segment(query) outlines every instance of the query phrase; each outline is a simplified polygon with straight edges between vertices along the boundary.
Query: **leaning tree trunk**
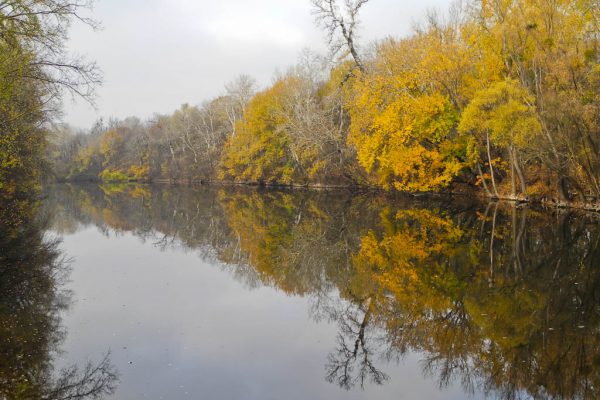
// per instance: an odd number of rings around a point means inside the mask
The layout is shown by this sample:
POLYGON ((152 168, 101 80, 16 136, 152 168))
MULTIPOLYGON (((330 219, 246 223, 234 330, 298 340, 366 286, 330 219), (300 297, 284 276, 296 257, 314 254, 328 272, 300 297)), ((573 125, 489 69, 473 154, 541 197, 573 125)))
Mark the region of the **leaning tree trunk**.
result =
POLYGON ((511 195, 512 199, 516 199, 517 195, 516 194, 516 179, 514 152, 514 150, 512 144, 509 148, 509 156, 511 164, 511 195))
POLYGON ((478 173, 480 177, 484 190, 487 196, 491 198, 493 197, 491 192, 490 191, 484 176, 483 172, 481 168, 481 166, 478 161, 477 163, 478 173))
POLYGON ((489 131, 486 135, 487 153, 490 171, 492 185, 494 192, 494 196, 495 198, 499 198, 499 196, 495 180, 494 171, 491 155, 491 146, 490 144, 489 131))
POLYGON ((513 154, 514 166, 520 182, 521 188, 522 193, 526 200, 528 197, 527 190, 527 186, 523 172, 520 163, 517 150, 513 148, 513 154))

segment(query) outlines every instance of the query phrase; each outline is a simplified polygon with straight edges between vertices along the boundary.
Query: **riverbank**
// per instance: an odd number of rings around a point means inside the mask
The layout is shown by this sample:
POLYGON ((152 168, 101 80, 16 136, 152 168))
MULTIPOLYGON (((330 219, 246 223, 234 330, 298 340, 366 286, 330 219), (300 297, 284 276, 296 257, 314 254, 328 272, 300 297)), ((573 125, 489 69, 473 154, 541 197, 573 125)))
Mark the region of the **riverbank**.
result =
POLYGON ((549 208, 577 209, 596 212, 600 212, 600 204, 583 204, 579 202, 561 202, 555 199, 539 198, 526 198, 503 195, 492 197, 487 196, 484 191, 473 191, 471 186, 460 184, 456 184, 450 189, 446 191, 432 192, 412 192, 388 191, 380 187, 364 185, 308 184, 289 184, 258 182, 239 182, 219 180, 177 180, 159 179, 148 183, 191 185, 245 186, 272 188, 305 189, 316 190, 344 190, 356 192, 370 192, 383 194, 394 196, 398 195, 416 197, 427 196, 450 196, 475 197, 482 200, 495 201, 501 201, 542 206, 549 208))
POLYGON ((498 201, 537 206, 545 208, 570 209, 600 213, 600 203, 562 202, 552 198, 542 197, 536 197, 526 198, 501 195, 497 197, 489 197, 482 191, 475 190, 470 186, 463 184, 456 184, 447 191, 431 192, 411 192, 389 191, 380 187, 361 184, 350 185, 346 184, 332 184, 320 183, 298 184, 291 183, 287 184, 268 182, 240 182, 224 180, 205 180, 171 179, 138 180, 132 179, 125 181, 105 181, 99 180, 59 180, 58 183, 70 183, 123 184, 153 184, 195 186, 228 186, 257 187, 277 189, 312 190, 341 190, 356 193, 372 193, 383 194, 390 197, 404 196, 413 197, 439 197, 439 196, 476 198, 482 201, 487 201, 491 202, 498 201))

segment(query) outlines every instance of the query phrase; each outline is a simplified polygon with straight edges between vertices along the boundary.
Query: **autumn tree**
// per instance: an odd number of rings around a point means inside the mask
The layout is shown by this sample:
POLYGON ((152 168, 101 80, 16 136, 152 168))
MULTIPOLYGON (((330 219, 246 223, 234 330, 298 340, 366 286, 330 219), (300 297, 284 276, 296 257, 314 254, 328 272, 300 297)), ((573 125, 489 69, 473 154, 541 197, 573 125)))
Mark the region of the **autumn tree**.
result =
POLYGON ((419 50, 425 42, 420 37, 401 41, 390 41, 381 45, 369 73, 359 75, 354 81, 350 90, 348 108, 351 120, 349 138, 349 143, 356 147, 359 162, 373 178, 375 184, 384 188, 411 191, 426 191, 443 189, 448 186, 464 167, 464 141, 456 134, 455 127, 458 117, 458 112, 449 95, 439 90, 435 81, 431 80, 423 66, 427 59, 426 53, 419 50))
POLYGON ((221 178, 250 182, 273 183, 279 183, 288 184, 293 182, 295 169, 293 159, 289 153, 289 137, 282 129, 284 119, 281 110, 283 100, 298 82, 292 78, 287 78, 277 82, 270 88, 256 95, 250 102, 246 111, 246 118, 238 123, 237 134, 229 138, 221 162, 221 178))
POLYGON ((0 141, 0 190, 18 190, 12 182, 20 178, 19 190, 30 188, 39 180, 48 123, 57 109, 59 100, 64 92, 87 99, 92 99, 94 89, 100 79, 96 65, 70 56, 64 47, 70 23, 74 18, 94 26, 93 21, 81 15, 82 10, 90 5, 89 1, 43 0, 0 0, 0 126, 2 130, 0 141))
POLYGON ((347 71, 345 67, 337 68, 329 74, 324 73, 326 61, 316 54, 305 51, 298 64, 289 70, 282 78, 294 79, 295 86, 284 99, 281 110, 283 119, 282 128, 290 138, 289 150, 304 181, 314 183, 332 183, 355 184, 361 177, 353 149, 346 144, 348 129, 348 117, 344 105, 344 97, 340 85, 347 71))
POLYGON ((537 161, 550 170, 554 177, 557 195, 563 201, 570 200, 574 191, 582 197, 591 192, 598 198, 596 137, 598 132, 598 125, 592 114, 597 115, 598 103, 595 88, 599 60, 598 49, 598 24, 600 8, 596 1, 568 1, 542 2, 534 0, 522 0, 513 2, 481 2, 474 7, 472 15, 475 22, 479 27, 482 49, 487 57, 497 57, 502 60, 504 77, 518 81, 535 99, 535 107, 541 126, 541 133, 535 142, 537 149, 537 161))
MULTIPOLYGON (((541 133, 542 128, 535 111, 534 98, 515 81, 503 81, 495 84, 490 88, 479 92, 465 109, 461 117, 459 131, 466 133, 472 132, 476 134, 474 139, 477 143, 474 150, 476 154, 472 155, 474 164, 480 165, 480 152, 485 152, 489 169, 490 177, 495 196, 499 197, 496 181, 491 150, 492 144, 508 153, 510 163, 512 190, 511 197, 516 198, 516 176, 520 183, 522 197, 527 197, 527 184, 519 155, 520 149, 527 149, 531 143, 535 142, 541 133)), ((480 179, 485 183, 485 177, 481 176, 480 179)))

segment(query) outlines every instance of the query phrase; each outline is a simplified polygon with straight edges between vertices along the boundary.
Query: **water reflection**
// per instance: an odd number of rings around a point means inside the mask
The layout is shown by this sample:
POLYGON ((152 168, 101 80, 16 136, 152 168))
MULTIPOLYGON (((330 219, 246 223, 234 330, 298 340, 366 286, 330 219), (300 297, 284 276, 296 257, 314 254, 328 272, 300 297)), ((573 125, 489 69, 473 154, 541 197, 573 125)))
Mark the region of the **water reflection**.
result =
POLYGON ((67 264, 57 247, 58 242, 45 234, 49 219, 38 210, 39 203, 31 198, 25 197, 4 202, 0 208, 0 399, 100 399, 113 393, 117 383, 117 374, 107 353, 98 363, 87 363, 82 366, 72 365, 56 371, 54 360, 66 333, 61 325, 61 315, 69 306, 69 293, 61 289, 68 272, 67 264))
MULTIPOLYGON (((107 235, 130 232, 160 248, 178 247, 199 252, 205 260, 214 260, 249 287, 267 285, 291 295, 310 297, 312 318, 334 322, 338 328, 337 345, 323 355, 324 379, 346 389, 359 388, 369 384, 382 385, 394 378, 385 369, 385 360, 399 360, 412 351, 421 355, 424 373, 443 387, 458 381, 466 391, 505 399, 526 398, 600 398, 600 248, 600 230, 595 216, 574 213, 534 210, 509 204, 494 203, 481 205, 467 201, 392 199, 367 195, 351 196, 345 193, 265 191, 230 188, 193 189, 129 186, 62 186, 51 187, 47 204, 56 216, 55 230, 71 233, 84 226, 96 225, 107 235)), ((47 316, 48 300, 38 300, 47 316)), ((21 361, 11 358, 7 365, 17 365, 21 361)), ((53 259, 49 254, 40 254, 40 259, 53 259)), ((44 320, 33 313, 36 324, 44 320)))

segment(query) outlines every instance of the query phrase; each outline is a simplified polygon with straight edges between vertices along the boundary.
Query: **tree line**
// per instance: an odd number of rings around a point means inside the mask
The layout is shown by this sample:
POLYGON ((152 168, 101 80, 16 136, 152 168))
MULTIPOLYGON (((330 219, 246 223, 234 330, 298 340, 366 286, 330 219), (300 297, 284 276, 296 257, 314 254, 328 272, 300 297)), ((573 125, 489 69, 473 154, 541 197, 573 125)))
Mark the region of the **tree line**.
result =
POLYGON ((297 65, 274 78, 273 84, 259 91, 250 77, 242 76, 227 86, 224 95, 198 106, 185 105, 171 115, 161 115, 144 122, 134 119, 97 124, 90 135, 72 134, 67 128, 57 129, 49 155, 60 179, 211 181, 220 180, 260 184, 365 186, 408 192, 449 191, 479 192, 493 198, 553 200, 559 202, 595 203, 600 197, 600 4, 595 0, 488 0, 456 2, 443 14, 433 12, 405 38, 386 38, 367 46, 358 46, 359 15, 367 0, 312 0, 316 21, 326 33, 331 52, 326 58, 304 51, 297 65))

